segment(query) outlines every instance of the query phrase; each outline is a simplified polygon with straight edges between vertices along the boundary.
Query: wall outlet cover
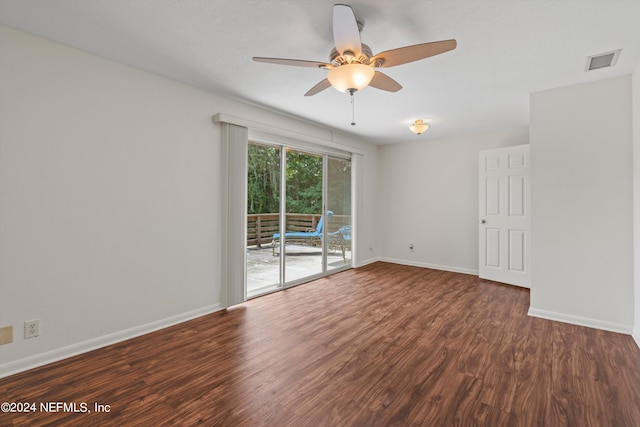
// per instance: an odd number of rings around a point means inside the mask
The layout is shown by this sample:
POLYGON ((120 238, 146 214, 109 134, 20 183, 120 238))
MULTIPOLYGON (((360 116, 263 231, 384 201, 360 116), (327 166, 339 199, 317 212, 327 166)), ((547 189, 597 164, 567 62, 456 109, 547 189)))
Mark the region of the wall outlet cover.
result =
POLYGON ((24 326, 24 337, 25 339, 32 338, 39 336, 39 320, 33 320, 29 321, 25 321, 24 326))

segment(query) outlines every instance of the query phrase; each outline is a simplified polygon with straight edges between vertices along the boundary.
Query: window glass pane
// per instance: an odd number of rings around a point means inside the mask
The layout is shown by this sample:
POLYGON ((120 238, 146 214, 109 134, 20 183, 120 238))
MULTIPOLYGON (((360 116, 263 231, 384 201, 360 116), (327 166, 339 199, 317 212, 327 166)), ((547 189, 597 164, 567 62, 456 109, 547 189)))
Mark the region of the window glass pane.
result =
POLYGON ((273 245, 275 236, 279 233, 281 149, 279 147, 249 143, 248 147, 247 208, 247 296, 250 297, 274 290, 278 287, 280 280, 280 261, 273 245))
POLYGON ((288 149, 286 163, 286 232, 285 239, 286 243, 285 260, 285 284, 296 281, 311 275, 322 273, 322 231, 323 163, 323 156, 288 149))
POLYGON ((327 262, 327 270, 341 268, 351 265, 351 243, 352 239, 351 226, 352 222, 351 209, 351 161, 343 159, 328 157, 327 174, 327 210, 333 213, 331 219, 327 224, 327 243, 328 247, 327 262))

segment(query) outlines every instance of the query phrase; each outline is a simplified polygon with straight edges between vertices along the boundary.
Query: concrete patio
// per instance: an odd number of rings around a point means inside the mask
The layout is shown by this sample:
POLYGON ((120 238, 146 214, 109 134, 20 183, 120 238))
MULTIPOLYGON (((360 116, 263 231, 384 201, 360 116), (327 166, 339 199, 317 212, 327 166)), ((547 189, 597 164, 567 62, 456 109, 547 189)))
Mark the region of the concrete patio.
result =
MULTIPOLYGON (((279 245, 273 256, 273 250, 269 244, 260 248, 253 246, 247 248, 247 293, 249 297, 276 290, 279 280, 279 245)), ((294 244, 287 244, 285 254, 285 279, 287 283, 293 282, 308 276, 322 273, 322 247, 294 244)), ((327 254, 327 271, 350 266, 351 262, 351 252, 347 249, 343 260, 342 250, 329 250, 327 254)))

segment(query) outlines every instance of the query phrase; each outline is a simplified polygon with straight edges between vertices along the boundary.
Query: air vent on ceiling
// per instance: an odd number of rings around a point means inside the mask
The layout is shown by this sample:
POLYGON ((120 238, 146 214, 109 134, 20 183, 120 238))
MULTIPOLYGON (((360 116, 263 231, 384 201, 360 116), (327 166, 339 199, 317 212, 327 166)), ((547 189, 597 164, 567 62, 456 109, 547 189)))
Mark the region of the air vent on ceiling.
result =
POLYGON ((604 53, 596 55, 590 56, 587 59, 586 67, 585 71, 589 71, 602 68, 610 67, 615 65, 620 54, 621 49, 613 51, 604 53))

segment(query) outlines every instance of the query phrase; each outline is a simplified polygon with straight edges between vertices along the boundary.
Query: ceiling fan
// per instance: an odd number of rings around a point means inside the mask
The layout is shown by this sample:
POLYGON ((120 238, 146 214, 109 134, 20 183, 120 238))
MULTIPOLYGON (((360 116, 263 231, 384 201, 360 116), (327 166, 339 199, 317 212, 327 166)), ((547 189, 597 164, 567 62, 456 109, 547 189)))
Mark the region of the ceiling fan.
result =
POLYGON ((373 55, 370 47, 360 42, 360 27, 350 6, 341 4, 335 4, 333 10, 333 32, 335 47, 330 53, 329 62, 324 62, 290 59, 259 57, 253 57, 253 61, 276 64, 324 69, 328 71, 327 77, 306 92, 304 96, 312 96, 331 86, 342 92, 346 92, 353 96, 354 92, 369 86, 386 91, 395 92, 402 89, 401 85, 393 79, 374 68, 387 68, 416 61, 443 53, 455 49, 458 44, 455 39, 424 43, 399 48, 386 51, 373 55))

